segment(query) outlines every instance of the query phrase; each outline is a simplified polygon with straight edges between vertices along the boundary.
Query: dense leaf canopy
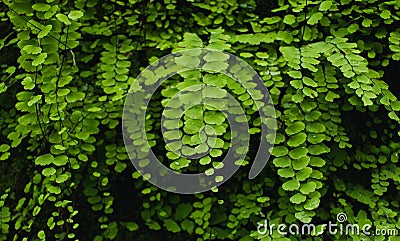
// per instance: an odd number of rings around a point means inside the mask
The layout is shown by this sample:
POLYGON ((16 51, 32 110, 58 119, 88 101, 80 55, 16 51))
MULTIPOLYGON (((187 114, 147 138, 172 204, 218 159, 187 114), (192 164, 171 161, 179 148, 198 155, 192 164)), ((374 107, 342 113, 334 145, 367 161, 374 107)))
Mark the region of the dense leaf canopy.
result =
MULTIPOLYGON (((338 213, 346 213, 348 223, 370 224, 374 226, 400 229, 399 111, 400 39, 400 1, 396 0, 279 0, 275 1, 263 0, 107 0, 3 0, 0 4, 0 212, 0 240, 241 240, 387 240, 383 235, 367 239, 361 235, 323 234, 322 224, 336 221, 338 213), (259 146, 261 121, 257 113, 256 103, 243 86, 221 74, 192 71, 176 75, 163 84, 152 98, 147 111, 146 131, 149 142, 160 160, 174 170, 181 172, 208 171, 219 165, 230 146, 231 132, 225 115, 211 106, 195 107, 186 111, 180 122, 181 133, 160 133, 161 112, 176 93, 192 85, 203 83, 219 87, 210 95, 217 96, 229 92, 239 101, 250 128, 251 144, 241 168, 228 182, 208 192, 192 195, 179 195, 161 190, 147 182, 132 166, 124 145, 121 128, 124 100, 136 76, 149 64, 170 53, 193 48, 206 48, 228 52, 242 58, 259 73, 274 102, 278 127, 275 138, 267 136, 274 144, 268 165, 256 179, 248 180, 248 171, 259 146), (312 223, 317 225, 318 234, 305 236, 286 236, 276 232, 264 234, 257 233, 257 224, 265 219, 274 225, 312 223), (185 145, 196 148, 183 149, 189 154, 206 152, 201 131, 206 124, 214 129, 213 149, 197 162, 179 156, 164 142, 179 137, 185 145)), ((223 68, 224 55, 207 56, 210 69, 223 68)), ((198 65, 195 59, 185 56, 177 62, 188 65, 198 65)), ((182 96, 182 102, 192 101, 196 96, 182 96)))

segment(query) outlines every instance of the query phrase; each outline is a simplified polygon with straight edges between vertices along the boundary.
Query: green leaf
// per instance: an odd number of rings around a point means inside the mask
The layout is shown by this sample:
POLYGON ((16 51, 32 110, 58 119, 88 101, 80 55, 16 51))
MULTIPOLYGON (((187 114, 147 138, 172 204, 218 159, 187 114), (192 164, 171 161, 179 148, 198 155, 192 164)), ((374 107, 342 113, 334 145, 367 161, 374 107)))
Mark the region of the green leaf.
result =
POLYGON ((291 165, 291 161, 289 157, 287 156, 281 156, 283 157, 278 157, 273 159, 273 162, 276 167, 289 167, 291 165))
POLYGON ((391 12, 389 10, 385 10, 379 15, 384 19, 389 19, 391 16, 391 12))
POLYGON ((65 155, 60 155, 62 156, 58 156, 54 158, 53 163, 57 166, 61 166, 65 165, 68 161, 68 157, 65 155))
POLYGON ((168 220, 164 220, 164 225, 167 229, 167 230, 172 232, 175 233, 180 232, 181 230, 180 226, 173 220, 171 219, 166 219, 168 220))
POLYGON ((67 16, 63 14, 59 13, 57 15, 56 13, 56 18, 61 22, 67 25, 70 25, 71 23, 67 16))
POLYGON ((206 62, 203 67, 202 69, 212 72, 221 72, 225 70, 226 70, 229 65, 229 63, 227 62, 220 62, 215 61, 211 62, 206 62))
POLYGON ((301 80, 298 79, 290 81, 290 85, 297 89, 302 89, 303 87, 303 82, 301 80))
POLYGON ((186 33, 188 32, 184 33, 184 41, 180 43, 179 44, 180 47, 195 48, 199 48, 203 47, 203 43, 201 39, 196 34, 192 33, 186 33))
POLYGON ((187 219, 185 219, 181 224, 182 229, 187 231, 188 233, 192 233, 194 229, 195 225, 194 222, 191 221, 187 219))
POLYGON ((283 146, 274 146, 272 149, 272 150, 271 154, 276 157, 279 157, 284 156, 288 154, 288 150, 287 147, 283 146))
POLYGON ((48 165, 54 161, 54 156, 51 154, 44 154, 46 155, 42 155, 36 158, 35 163, 36 165, 40 165, 43 166, 48 165))
POLYGON ((279 169, 278 171, 278 175, 285 178, 294 177, 295 175, 295 173, 293 169, 291 168, 282 168, 284 169, 279 169))
POLYGON ((121 162, 117 162, 117 163, 114 169, 117 173, 121 173, 122 172, 126 169, 127 165, 126 163, 121 162))
POLYGON ((313 155, 320 155, 324 153, 328 153, 330 152, 330 148, 328 147, 324 144, 318 144, 314 145, 310 145, 308 148, 309 153, 313 155))
POLYGON ((310 98, 314 98, 318 97, 318 92, 316 92, 316 91, 309 88, 310 87, 306 87, 303 89, 303 93, 307 96, 312 97, 310 98))
POLYGON ((331 91, 328 91, 328 92, 325 97, 325 100, 329 102, 333 102, 334 100, 335 99, 340 97, 341 96, 331 91))
POLYGON ((301 185, 300 190, 300 192, 306 195, 311 193, 315 191, 316 189, 316 183, 314 182, 308 182, 306 183, 301 185))
POLYGON ((290 25, 296 22, 296 18, 295 16, 291 14, 286 14, 288 15, 285 15, 283 22, 289 25, 290 25))
POLYGON ((61 191, 60 187, 56 186, 48 185, 47 187, 46 185, 48 192, 55 194, 57 194, 61 193, 61 191))
POLYGON ((305 124, 303 122, 297 121, 299 122, 296 122, 292 124, 288 125, 288 126, 285 130, 285 132, 289 135, 293 135, 298 133, 304 130, 305 128, 305 124))
POLYGON ((44 231, 42 230, 41 229, 38 233, 38 237, 43 240, 44 240, 46 236, 44 231))
POLYGON ((368 106, 373 105, 373 103, 370 98, 369 98, 365 95, 363 95, 362 98, 362 100, 364 104, 364 106, 368 106))
POLYGON ((298 180, 288 180, 290 181, 286 181, 282 186, 283 189, 287 191, 291 191, 298 190, 300 186, 300 184, 298 180))
POLYGON ((202 165, 209 165, 207 164, 211 163, 211 158, 208 156, 206 156, 202 158, 199 160, 199 163, 202 165))
POLYGON ((312 156, 310 159, 310 163, 308 163, 312 166, 317 167, 323 167, 326 163, 322 158, 318 157, 316 157, 312 156))
POLYGON ((325 131, 326 129, 325 125, 324 125, 320 123, 309 123, 306 125, 306 129, 308 132, 317 133, 321 133, 325 131))
POLYGON ((227 61, 230 57, 229 55, 223 52, 215 51, 213 51, 208 53, 204 56, 204 60, 208 62, 215 61, 223 62, 227 61))
POLYGON ((127 229, 132 232, 138 230, 139 228, 139 226, 134 222, 127 222, 126 225, 127 229))
POLYGON ((68 175, 66 174, 62 174, 58 176, 57 175, 56 182, 58 183, 62 183, 66 181, 67 179, 68 181, 68 175))
POLYGON ((319 10, 321 11, 325 11, 329 10, 332 5, 332 1, 323 1, 320 5, 319 10))
POLYGON ((86 110, 89 112, 98 112, 102 110, 100 107, 92 107, 86 110))
POLYGON ((369 18, 364 18, 362 22, 362 26, 366 27, 370 27, 372 23, 372 20, 368 19, 369 18))
POLYGON ((195 68, 199 67, 200 63, 200 59, 196 56, 192 56, 182 55, 184 56, 177 57, 175 60, 176 64, 190 68, 195 68))
POLYGON ((68 18, 72 20, 76 20, 82 17, 83 17, 83 15, 82 11, 76 10, 71 11, 68 15, 68 18))
POLYGON ((22 50, 23 50, 29 54, 38 54, 42 52, 42 48, 41 48, 37 46, 31 45, 27 45, 23 47, 22 50))
POLYGON ((298 147, 293 150, 292 149, 289 153, 289 156, 294 159, 299 159, 306 156, 308 152, 308 149, 305 147, 298 147))
POLYGON ((217 87, 222 88, 227 85, 227 80, 225 76, 224 75, 206 74, 205 76, 204 74, 203 80, 205 84, 217 86, 217 87))
POLYGON ((293 78, 300 79, 302 78, 302 73, 301 71, 293 70, 291 71, 290 72, 289 70, 288 75, 293 78))
POLYGON ((290 200, 292 203, 299 204, 305 201, 306 200, 306 196, 300 193, 297 193, 291 197, 290 200))
POLYGON ((204 121, 208 124, 212 124, 221 125, 225 120, 225 115, 223 113, 211 111, 207 111, 204 116, 204 121))
POLYGON ((181 205, 180 203, 176 209, 176 211, 175 216, 177 220, 182 220, 187 218, 192 211, 193 209, 192 205, 188 204, 186 204, 182 203, 181 205))
POLYGON ((1 145, 0 146, 0 152, 7 152, 10 148, 11 147, 7 144, 3 144, 1 145))
POLYGON ((32 9, 33 9, 37 11, 45 12, 49 10, 50 10, 51 6, 48 4, 40 3, 36 3, 32 5, 32 9))
POLYGON ((297 147, 304 143, 306 140, 307 136, 304 132, 300 132, 302 133, 299 133, 293 136, 288 140, 287 144, 292 147, 297 147))
POLYGON ((48 35, 50 31, 51 31, 53 26, 52 25, 48 25, 46 26, 39 32, 38 37, 38 38, 42 38, 48 35))
POLYGON ((72 103, 78 101, 82 101, 85 97, 85 93, 81 92, 72 92, 67 95, 66 100, 70 103, 72 103))
POLYGON ((47 177, 48 177, 55 174, 56 172, 55 168, 51 167, 47 168, 46 168, 42 170, 42 174, 47 177))
POLYGON ((320 199, 318 198, 313 198, 308 200, 307 200, 305 204, 304 203, 304 208, 307 210, 313 210, 317 208, 318 208, 318 207, 320 203, 320 199))
POLYGON ((27 105, 30 106, 34 105, 35 104, 40 100, 41 100, 42 96, 43 95, 36 95, 38 96, 33 96, 31 100, 29 101, 28 101, 27 105))
POLYGON ((296 173, 296 179, 300 181, 303 181, 310 177, 311 174, 313 170, 311 169, 313 168, 308 167, 304 167, 303 169, 296 173))
POLYGON ((313 87, 317 87, 318 86, 316 82, 310 78, 308 77, 304 77, 303 79, 303 83, 306 85, 313 87))
POLYGON ((38 66, 44 63, 44 62, 47 57, 47 53, 41 53, 35 57, 32 62, 33 67, 34 66, 38 66))
MULTIPOLYGON (((205 86, 203 90, 203 98, 214 98, 218 99, 219 98, 223 98, 227 95, 227 91, 223 89, 218 88, 211 86, 205 86)), ((207 105, 207 102, 206 103, 207 105)))
POLYGON ((322 19, 323 15, 321 12, 317 12, 313 14, 312 14, 310 18, 308 19, 307 24, 312 25, 314 25, 318 23, 318 21, 322 19))
POLYGON ((295 217, 299 220, 304 223, 309 223, 313 220, 312 219, 305 211, 303 211, 295 213, 295 217))

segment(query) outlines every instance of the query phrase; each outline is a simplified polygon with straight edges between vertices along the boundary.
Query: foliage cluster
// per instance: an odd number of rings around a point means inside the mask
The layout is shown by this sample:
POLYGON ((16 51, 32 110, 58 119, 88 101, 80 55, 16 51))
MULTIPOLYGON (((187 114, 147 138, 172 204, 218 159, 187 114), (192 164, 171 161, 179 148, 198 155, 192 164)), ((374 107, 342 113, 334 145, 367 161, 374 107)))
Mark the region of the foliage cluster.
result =
MULTIPOLYGON (((271 224, 291 223, 326 223, 342 211, 347 214, 349 223, 370 224, 400 229, 400 213, 399 120, 400 103, 394 94, 399 86, 395 70, 400 68, 400 0, 291 0, 287 1, 237 0, 108 0, 4 0, 0 5, 0 52, 0 173, 1 240, 241 240, 324 240, 332 238, 326 234, 284 237, 276 233, 261 235, 257 233, 257 222, 267 218, 271 224), (156 59, 177 50, 204 47, 225 51, 241 57, 260 74, 274 101, 279 126, 271 159, 266 169, 254 180, 247 180, 247 172, 257 147, 252 145, 243 167, 226 184, 207 193, 185 196, 162 191, 145 181, 133 168, 126 153, 121 132, 121 114, 127 91, 141 70, 156 59)), ((150 141, 160 158, 173 169, 191 171, 218 164, 229 147, 229 127, 223 115, 212 109, 196 109, 186 112, 182 121, 183 143, 196 146, 201 138, 198 133, 204 123, 215 126, 217 136, 214 149, 196 165, 176 156, 163 144, 158 120, 162 109, 176 92, 193 84, 204 82, 232 92, 240 102, 251 126, 252 142, 258 143, 260 122, 253 101, 243 87, 222 76, 208 73, 192 72, 171 78, 154 97, 148 109, 149 117, 145 127, 150 141)), ((361 236, 345 236, 337 233, 334 240, 366 240, 361 236)), ((373 240, 386 240, 382 235, 373 240)))

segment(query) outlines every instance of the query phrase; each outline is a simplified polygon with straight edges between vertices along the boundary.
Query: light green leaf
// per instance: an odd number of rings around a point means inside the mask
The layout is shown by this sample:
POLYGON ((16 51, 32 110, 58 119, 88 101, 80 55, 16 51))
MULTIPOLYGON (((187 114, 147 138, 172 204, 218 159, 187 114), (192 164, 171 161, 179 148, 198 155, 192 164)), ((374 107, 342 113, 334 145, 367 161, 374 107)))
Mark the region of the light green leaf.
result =
POLYGON ((44 231, 42 230, 41 229, 38 233, 38 237, 42 240, 44 240, 46 236, 44 231))
POLYGON ((330 150, 330 148, 326 146, 327 145, 320 143, 322 144, 310 145, 308 148, 309 153, 313 155, 320 155, 324 153, 328 153, 330 150))
POLYGON ((312 97, 310 98, 314 98, 318 97, 318 92, 317 92, 314 90, 307 87, 306 87, 303 89, 303 93, 307 96, 312 97))
POLYGON ((42 174, 47 177, 48 177, 55 174, 56 172, 55 168, 51 167, 47 168, 46 168, 42 170, 42 174))
POLYGON ((31 45, 27 45, 23 47, 22 50, 23 50, 29 54, 38 54, 42 52, 42 48, 41 48, 37 46, 31 45))
POLYGON ((306 200, 306 196, 300 193, 297 193, 291 197, 290 200, 292 203, 299 204, 305 201, 306 200))
POLYGON ((312 14, 310 18, 308 19, 307 24, 312 25, 314 25, 318 23, 318 21, 322 19, 323 15, 321 12, 317 12, 313 14, 312 14))
POLYGON ((306 194, 306 195, 311 193, 315 191, 316 189, 316 183, 314 182, 308 182, 306 183, 301 185, 300 190, 301 193, 306 194))
POLYGON ((126 225, 127 229, 132 232, 137 230, 139 227, 135 222, 127 222, 126 225))
POLYGON ((306 140, 307 136, 304 132, 300 132, 302 133, 299 133, 293 136, 288 140, 287 144, 292 147, 297 147, 304 143, 306 140))
POLYGON ((309 167, 304 167, 303 169, 296 173, 296 179, 300 181, 303 181, 310 177, 311 173, 312 173, 313 169, 309 167))
POLYGON ((324 125, 321 123, 309 123, 306 125, 306 129, 308 132, 317 133, 321 133, 325 131, 326 129, 325 125, 324 125))
POLYGON ((283 146, 275 146, 272 148, 272 152, 271 154, 276 157, 279 157, 284 156, 288 154, 288 150, 287 147, 283 146))
POLYGON ((391 16, 391 12, 389 10, 385 10, 379 15, 384 19, 389 19, 391 16))
POLYGON ((61 22, 67 25, 70 25, 71 23, 67 16, 63 14, 59 13, 57 15, 56 13, 56 18, 61 22))
POLYGON ((295 175, 295 173, 293 169, 291 168, 282 168, 284 169, 279 169, 278 171, 278 175, 285 178, 294 177, 295 175))
POLYGON ((180 232, 181 230, 180 226, 173 220, 171 219, 166 219, 168 220, 164 220, 164 225, 167 229, 167 230, 172 232, 175 233, 180 232))
POLYGON ((278 157, 273 159, 273 162, 276 167, 289 167, 291 165, 291 161, 289 157, 287 156, 281 156, 283 157, 278 157))
POLYGON ((67 179, 68 181, 68 175, 66 174, 62 174, 58 176, 57 175, 56 182, 58 183, 62 183, 66 181, 67 179))
POLYGON ((320 199, 318 198, 314 198, 307 200, 305 204, 304 203, 304 208, 307 210, 312 210, 316 209, 319 205, 320 203, 320 199))
POLYGON ((208 156, 204 156, 206 157, 201 158, 199 162, 201 165, 209 165, 207 164, 211 163, 211 158, 208 156))
POLYGON ((288 15, 285 15, 283 22, 289 25, 290 25, 296 22, 296 18, 295 16, 291 14, 286 14, 288 15))
POLYGON ((74 102, 78 101, 82 101, 85 97, 85 93, 81 92, 72 92, 67 95, 66 100, 71 103, 74 102))
POLYGON ((32 62, 33 67, 34 66, 38 66, 44 63, 44 62, 47 57, 47 53, 41 53, 37 56, 36 56, 32 62))
POLYGON ((68 161, 68 157, 66 155, 63 155, 55 157, 53 162, 56 166, 60 166, 65 165, 68 161))
POLYGON ((53 26, 52 25, 48 25, 46 26, 39 32, 38 37, 38 38, 42 38, 48 35, 50 31, 51 31, 53 26))
POLYGON ((199 67, 200 63, 200 59, 196 56, 192 56, 182 55, 184 56, 177 57, 175 60, 176 64, 190 68, 195 68, 199 67))
POLYGON ((290 181, 286 181, 282 186, 283 189, 287 191, 291 191, 298 190, 300 186, 300 184, 298 180, 288 180, 290 181))
POLYGON ((340 97, 341 96, 331 91, 328 91, 328 92, 325 97, 325 100, 329 102, 333 102, 334 100, 335 99, 340 97))
POLYGON ((294 159, 299 159, 306 156, 308 152, 308 149, 305 147, 297 147, 296 149, 292 150, 289 152, 289 156, 294 159))
POLYGON ((32 5, 32 9, 33 9, 37 11, 45 12, 49 10, 50 10, 51 6, 48 4, 40 3, 36 3, 32 5))
POLYGON ((317 167, 322 167, 326 164, 325 160, 321 159, 323 158, 317 157, 312 156, 311 158, 310 156, 310 163, 308 163, 312 166, 317 167))
POLYGON ((11 147, 7 144, 4 144, 0 145, 0 152, 5 152, 9 150, 10 148, 11 147))
POLYGON ((303 79, 303 83, 306 85, 313 87, 317 87, 318 86, 316 82, 310 78, 308 77, 304 77, 303 79))
POLYGON ((40 165, 43 166, 48 165, 53 162, 54 158, 55 157, 51 154, 44 154, 46 155, 42 155, 36 158, 35 163, 36 165, 40 165))
POLYGON ((319 10, 321 11, 325 11, 329 10, 332 4, 332 1, 323 1, 320 5, 319 10))
POLYGON ((68 18, 72 20, 75 20, 81 18, 83 15, 82 11, 76 10, 71 11, 68 15, 68 18))
POLYGON ((304 130, 305 128, 305 124, 302 122, 299 121, 289 125, 285 130, 285 132, 289 135, 293 135, 298 133, 304 130))
POLYGON ((227 61, 230 57, 229 55, 223 52, 215 51, 213 51, 208 53, 204 56, 204 60, 208 62, 215 61, 223 62, 227 61))

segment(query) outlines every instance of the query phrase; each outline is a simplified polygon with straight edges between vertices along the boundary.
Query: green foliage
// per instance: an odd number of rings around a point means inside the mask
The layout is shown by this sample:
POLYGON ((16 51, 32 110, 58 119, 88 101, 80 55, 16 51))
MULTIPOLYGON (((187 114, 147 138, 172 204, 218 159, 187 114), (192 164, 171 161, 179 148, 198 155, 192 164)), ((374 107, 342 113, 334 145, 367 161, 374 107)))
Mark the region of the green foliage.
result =
MULTIPOLYGON (((0 64, 0 240, 133 240, 220 240, 304 240, 299 236, 284 237, 275 232, 263 236, 257 233, 257 222, 267 218, 271 225, 335 221, 338 213, 347 213, 349 223, 382 225, 400 229, 398 192, 400 185, 399 148, 399 120, 400 103, 395 95, 397 76, 386 69, 389 64, 399 64, 400 54, 399 1, 383 0, 252 1, 210 0, 110 1, 87 0, 63 1, 6 0, 0 3, 0 49, 1 53, 0 64), (279 125, 270 162, 260 176, 248 181, 246 170, 256 153, 261 123, 257 111, 257 98, 252 99, 244 87, 224 75, 194 70, 170 78, 153 97, 147 112, 146 131, 150 143, 161 160, 172 169, 181 172, 211 171, 219 166, 230 145, 231 134, 226 116, 219 111, 217 101, 212 105, 189 108, 180 120, 181 133, 160 133, 160 120, 162 111, 177 92, 196 84, 204 83, 221 88, 206 92, 211 97, 223 96, 229 91, 238 101, 250 126, 251 144, 246 157, 242 168, 225 184, 206 193, 187 196, 180 196, 157 189, 132 168, 123 143, 121 121, 124 99, 135 77, 150 63, 171 52, 200 47, 226 51, 244 59, 260 74, 274 101, 279 125), (187 155, 207 152, 204 132, 213 132, 215 136, 209 139, 214 149, 198 161, 179 157, 174 151, 175 145, 162 142, 164 136, 168 142, 179 137, 189 148, 183 150, 187 155)), ((217 71, 226 68, 227 54, 213 54, 205 57, 209 69, 217 71)), ((307 237, 307 240, 366 240, 361 236, 307 237)), ((181 56, 176 63, 195 68, 200 64, 194 56, 181 56)), ((241 78, 249 77, 238 66, 230 71, 241 78)), ((180 104, 188 103, 199 96, 182 95, 180 104)), ((176 117, 172 109, 166 116, 176 117)), ((381 241, 385 237, 373 237, 381 241)))

